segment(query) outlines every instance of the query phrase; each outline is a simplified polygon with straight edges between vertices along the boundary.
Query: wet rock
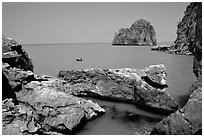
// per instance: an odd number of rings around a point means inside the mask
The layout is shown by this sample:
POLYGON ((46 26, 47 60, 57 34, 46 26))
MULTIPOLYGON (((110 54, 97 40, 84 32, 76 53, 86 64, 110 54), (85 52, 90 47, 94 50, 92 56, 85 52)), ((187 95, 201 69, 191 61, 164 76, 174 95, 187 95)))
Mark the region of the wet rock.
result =
POLYGON ((202 130, 202 90, 201 88, 197 88, 192 94, 189 100, 185 106, 182 109, 177 111, 166 118, 156 125, 154 129, 152 130, 151 134, 156 134, 175 135, 190 135, 195 134, 201 130, 202 130))
POLYGON ((98 69, 91 69, 76 71, 59 71, 58 77, 62 78, 68 82, 65 86, 68 90, 67 91, 74 95, 79 96, 88 96, 108 100, 112 101, 125 102, 135 104, 144 107, 142 108, 150 110, 161 113, 171 113, 177 110, 178 106, 175 102, 170 96, 166 88, 161 89, 155 86, 161 85, 160 86, 166 84, 166 71, 164 65, 152 65, 143 69, 132 69, 128 68, 122 69, 104 69, 106 70, 98 69), (152 83, 156 83, 158 85, 150 85, 140 77, 144 77, 144 76, 148 77, 148 78, 152 83))
POLYGON ((112 42, 113 45, 152 45, 150 46, 158 44, 157 43, 156 38, 156 34, 154 29, 152 25, 147 21, 143 19, 141 19, 137 21, 129 28, 125 29, 120 29, 118 33, 115 33, 114 38, 112 42))
POLYGON ((46 79, 46 81, 42 80, 43 81, 32 81, 26 84, 21 91, 17 92, 17 98, 20 105, 9 105, 12 103, 4 103, 3 108, 4 108, 3 113, 3 134, 73 134, 78 130, 80 126, 83 127, 82 125, 86 124, 87 121, 92 119, 105 112, 106 111, 97 104, 92 102, 92 101, 79 98, 64 92, 63 89, 63 81, 55 78, 47 77, 44 76, 40 79, 46 79))
POLYGON ((14 67, 19 68, 23 70, 28 70, 33 71, 33 65, 31 60, 25 50, 23 50, 22 46, 15 41, 10 38, 3 36, 2 37, 2 62, 7 63, 11 66, 14 67))

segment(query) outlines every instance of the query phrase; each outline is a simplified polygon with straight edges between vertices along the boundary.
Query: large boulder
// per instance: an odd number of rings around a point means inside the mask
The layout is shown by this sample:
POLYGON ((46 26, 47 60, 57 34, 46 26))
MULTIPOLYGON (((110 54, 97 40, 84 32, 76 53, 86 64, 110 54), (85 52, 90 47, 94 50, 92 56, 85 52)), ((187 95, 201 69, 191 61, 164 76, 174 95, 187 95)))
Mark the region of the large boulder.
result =
POLYGON ((146 109, 161 113, 163 112, 168 114, 173 112, 177 110, 178 106, 169 94, 167 90, 166 77, 166 70, 164 65, 152 65, 143 69, 132 69, 128 68, 122 69, 104 69, 106 70, 98 69, 90 69, 75 71, 59 71, 58 77, 62 78, 69 83, 64 86, 68 89, 67 91, 74 95, 79 96, 89 96, 106 100, 125 102, 135 104, 144 108, 142 109, 146 109))
POLYGON ((25 50, 23 50, 22 46, 15 41, 10 38, 3 36, 2 37, 2 62, 7 63, 11 66, 14 67, 19 68, 23 70, 28 70, 33 71, 33 65, 31 60, 25 50))
POLYGON ((5 134, 19 135, 24 134, 73 134, 86 124, 86 122, 105 112, 106 111, 97 104, 92 102, 92 101, 79 98, 64 92, 63 85, 64 81, 58 79, 45 76, 40 77, 36 76, 36 80, 28 83, 24 86, 22 90, 16 93, 19 104, 15 106, 11 99, 5 100, 3 101, 2 119, 3 121, 2 126, 2 132, 5 136, 5 134))
POLYGON ((113 45, 156 45, 157 43, 156 38, 156 34, 154 29, 152 25, 147 21, 143 19, 141 19, 137 21, 129 28, 123 29, 120 29, 118 33, 115 33, 114 38, 112 42, 113 45))

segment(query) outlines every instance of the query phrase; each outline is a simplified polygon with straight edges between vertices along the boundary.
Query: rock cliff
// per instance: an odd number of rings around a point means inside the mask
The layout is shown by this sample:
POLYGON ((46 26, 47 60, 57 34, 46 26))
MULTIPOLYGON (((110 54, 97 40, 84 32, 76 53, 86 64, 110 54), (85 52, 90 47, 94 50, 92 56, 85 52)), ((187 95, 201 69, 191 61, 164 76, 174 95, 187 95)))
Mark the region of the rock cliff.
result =
POLYGON ((150 46, 158 44, 157 43, 156 38, 156 34, 154 29, 152 25, 147 21, 143 19, 141 19, 137 21, 129 28, 123 29, 123 28, 118 31, 120 32, 115 33, 114 38, 112 42, 113 45, 152 45, 150 46))
POLYGON ((196 82, 193 84, 189 91, 190 97, 186 105, 181 109, 172 114, 168 117, 163 120, 155 126, 156 127, 152 130, 151 134, 155 134, 178 135, 183 135, 202 134, 202 3, 190 3, 186 10, 185 15, 181 22, 179 23, 178 32, 177 30, 178 35, 177 39, 175 42, 177 45, 176 49, 177 48, 185 49, 189 50, 193 53, 194 57, 193 66, 193 71, 195 75, 197 78, 196 82), (186 41, 183 40, 185 39, 186 41))
POLYGON ((177 37, 175 41, 174 42, 173 47, 171 50, 175 52, 173 53, 180 54, 189 54, 189 52, 194 54, 195 56, 196 45, 203 45, 201 44, 202 42, 202 3, 200 2, 192 2, 194 3, 190 3, 187 7, 183 17, 181 21, 178 23, 177 28, 177 37))

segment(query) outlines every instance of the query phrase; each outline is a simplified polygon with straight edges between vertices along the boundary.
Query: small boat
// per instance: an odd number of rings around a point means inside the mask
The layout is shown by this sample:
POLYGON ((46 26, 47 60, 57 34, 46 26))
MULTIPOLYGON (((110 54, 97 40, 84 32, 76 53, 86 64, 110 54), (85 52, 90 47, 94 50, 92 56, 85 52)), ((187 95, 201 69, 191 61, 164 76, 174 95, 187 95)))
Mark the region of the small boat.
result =
POLYGON ((83 60, 82 57, 80 58, 76 58, 76 61, 82 61, 83 60))

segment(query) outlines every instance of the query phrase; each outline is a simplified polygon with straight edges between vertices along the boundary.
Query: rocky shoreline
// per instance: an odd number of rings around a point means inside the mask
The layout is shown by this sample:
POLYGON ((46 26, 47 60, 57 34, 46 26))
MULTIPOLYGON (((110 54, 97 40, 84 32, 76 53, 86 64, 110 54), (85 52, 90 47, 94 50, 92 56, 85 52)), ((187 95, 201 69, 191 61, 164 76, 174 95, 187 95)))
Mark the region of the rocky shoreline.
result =
MULTIPOLYGON (((60 71, 57 78, 44 75, 40 76, 33 73, 33 64, 27 53, 23 50, 22 46, 10 38, 2 36, 2 122, 2 135, 62 135, 75 134, 81 130, 89 121, 94 119, 105 113, 104 108, 95 103, 82 97, 91 97, 106 100, 130 103, 140 107, 144 110, 156 113, 170 115, 158 123, 149 134, 183 135, 202 134, 202 34, 202 28, 201 24, 202 18, 196 18, 201 16, 199 12, 195 17, 196 24, 193 28, 195 29, 193 34, 195 38, 193 43, 189 46, 194 56, 193 65, 193 71, 198 80, 192 86, 189 91, 190 95, 188 102, 182 108, 178 110, 178 105, 171 97, 168 91, 168 85, 166 79, 167 73, 164 64, 155 65, 151 65, 143 69, 130 68, 116 69, 102 69, 94 68, 79 70, 74 70, 60 71)), ((190 16, 188 12, 200 7, 199 3, 191 3, 187 8, 185 16, 190 16)), ((138 115, 131 115, 131 118, 135 118, 138 115)))

